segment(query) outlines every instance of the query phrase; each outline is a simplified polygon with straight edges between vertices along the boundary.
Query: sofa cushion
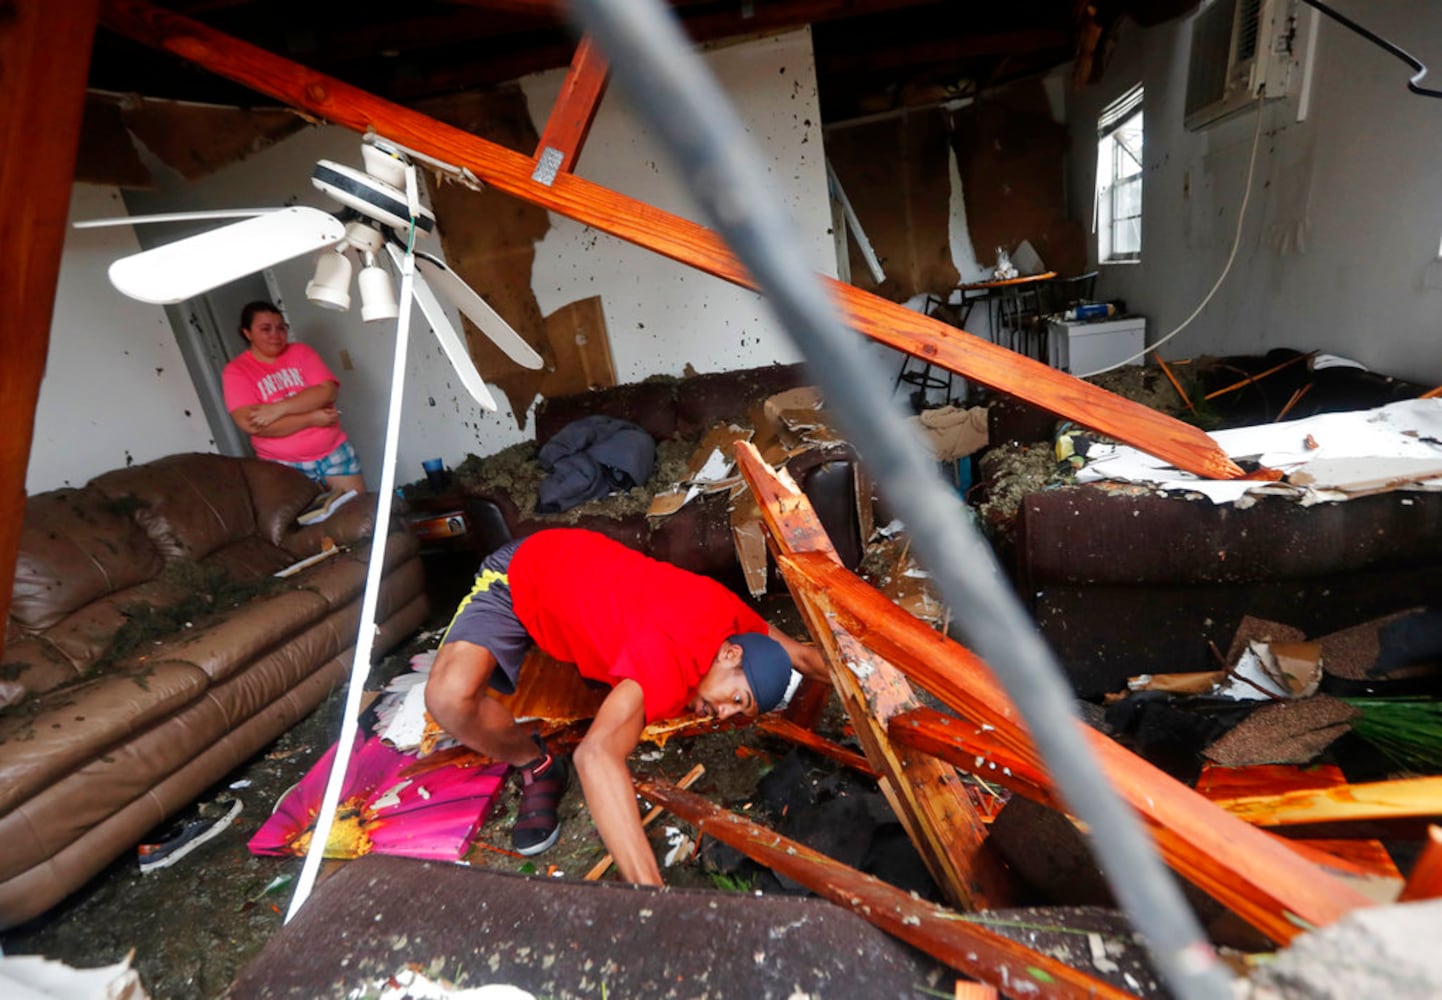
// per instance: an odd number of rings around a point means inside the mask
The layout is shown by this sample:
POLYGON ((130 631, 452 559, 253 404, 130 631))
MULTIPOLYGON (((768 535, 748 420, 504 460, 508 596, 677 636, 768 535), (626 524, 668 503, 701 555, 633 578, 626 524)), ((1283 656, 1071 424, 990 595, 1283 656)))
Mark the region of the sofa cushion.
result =
POLYGON ((325 600, 318 595, 300 590, 287 590, 276 595, 258 596, 232 611, 223 612, 193 628, 163 639, 148 650, 146 655, 154 659, 172 659, 193 664, 214 681, 222 680, 247 667, 270 650, 293 640, 295 636, 326 615, 330 609, 325 600))
POLYGON ((258 535, 252 535, 238 541, 225 545, 211 553, 201 562, 204 567, 218 571, 235 580, 244 581, 269 577, 295 562, 290 553, 258 535))
POLYGON ((235 459, 213 454, 190 453, 169 456, 146 464, 108 472, 88 484, 116 501, 136 504, 135 516, 165 558, 199 560, 226 544, 256 533, 256 517, 243 464, 235 459))
POLYGON ((100 491, 88 488, 56 490, 27 499, 16 564, 10 614, 21 626, 32 631, 44 630, 95 598, 132 586, 157 575, 163 564, 162 556, 125 506, 100 491))
POLYGON ((320 486, 298 470, 278 463, 256 459, 245 459, 240 462, 254 506, 257 533, 272 544, 281 545, 284 537, 295 525, 295 519, 320 492, 320 486))
POLYGON ((101 659, 117 659, 126 654, 128 643, 143 641, 142 629, 124 629, 136 613, 146 608, 173 608, 187 596, 184 586, 162 576, 94 600, 63 619, 44 633, 44 638, 73 663, 79 673, 93 669, 101 659))
POLYGON ((126 671, 118 671, 38 696, 19 709, 0 716, 0 814, 91 759, 102 754, 201 696, 209 685, 205 676, 188 663, 153 661, 126 671))

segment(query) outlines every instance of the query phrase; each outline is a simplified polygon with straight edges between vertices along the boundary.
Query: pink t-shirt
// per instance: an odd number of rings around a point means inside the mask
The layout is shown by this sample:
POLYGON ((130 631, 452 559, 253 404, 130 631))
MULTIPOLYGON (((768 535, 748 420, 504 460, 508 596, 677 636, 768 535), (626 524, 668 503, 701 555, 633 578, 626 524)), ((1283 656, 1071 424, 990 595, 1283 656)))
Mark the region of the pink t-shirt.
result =
MULTIPOLYGON (((306 388, 327 382, 340 383, 313 349, 301 343, 289 343, 272 365, 263 362, 247 350, 226 365, 223 374, 223 390, 227 411, 233 411, 242 406, 275 402, 289 397, 306 388)), ((285 437, 252 436, 251 442, 258 457, 281 462, 309 462, 325 457, 348 439, 338 423, 330 426, 305 428, 285 437)))

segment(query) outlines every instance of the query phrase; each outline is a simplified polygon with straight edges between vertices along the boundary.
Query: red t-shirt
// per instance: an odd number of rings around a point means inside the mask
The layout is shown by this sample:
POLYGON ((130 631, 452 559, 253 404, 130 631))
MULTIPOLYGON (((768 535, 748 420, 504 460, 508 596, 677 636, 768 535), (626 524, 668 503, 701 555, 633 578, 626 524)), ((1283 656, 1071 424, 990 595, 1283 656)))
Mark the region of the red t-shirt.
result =
POLYGON ((596 532, 578 529, 549 529, 526 538, 514 553, 507 572, 516 615, 540 648, 557 659, 575 663, 583 676, 613 685, 628 677, 642 686, 647 722, 673 717, 681 711, 712 664, 723 640, 733 634, 768 631, 767 623, 727 588, 711 579, 650 558, 596 532))

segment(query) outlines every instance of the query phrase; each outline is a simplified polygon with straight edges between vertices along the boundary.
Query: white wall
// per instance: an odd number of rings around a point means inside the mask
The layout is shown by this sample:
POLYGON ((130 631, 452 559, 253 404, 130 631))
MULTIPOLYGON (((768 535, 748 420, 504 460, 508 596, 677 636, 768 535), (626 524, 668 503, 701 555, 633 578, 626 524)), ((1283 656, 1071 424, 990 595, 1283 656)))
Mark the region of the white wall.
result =
MULTIPOLYGON (((1350 356, 1379 371, 1430 383, 1442 382, 1442 260, 1442 101, 1411 95, 1405 88, 1410 68, 1327 18, 1321 18, 1309 114, 1299 123, 1297 98, 1264 103, 1255 175, 1236 262, 1209 307, 1161 353, 1166 358, 1263 351, 1276 347, 1323 350, 1350 356)), ((1146 122, 1142 261, 1135 265, 1103 265, 1097 296, 1125 298, 1130 309, 1149 317, 1149 340, 1176 327, 1197 306, 1223 270, 1235 232, 1258 115, 1250 110, 1198 133, 1186 132, 1181 122, 1191 22, 1186 18, 1149 30, 1125 22, 1103 82, 1072 96, 1072 195, 1080 217, 1089 218, 1095 170, 1095 121, 1100 108, 1135 82, 1144 82, 1146 122)), ((1368 27, 1398 43, 1434 69, 1442 65, 1442 5, 1419 0, 1364 5, 1352 13, 1368 27)))
MULTIPOLYGON (((25 489, 32 494, 65 486, 80 486, 101 472, 177 452, 214 450, 209 429, 194 388, 163 310, 119 296, 111 290, 105 273, 112 260, 139 249, 131 228, 67 230, 54 310, 46 369, 40 390, 25 489)), ((78 183, 72 190, 70 220, 118 215, 124 212, 117 189, 78 183)))
MULTIPOLYGON (((552 231, 538 249, 533 284, 543 312, 601 293, 619 380, 630 381, 658 373, 680 375, 688 363, 701 372, 799 360, 756 295, 556 216, 552 231)), ((68 250, 51 353, 51 369, 85 369, 93 363, 93 346, 64 337, 62 318, 83 304, 89 319, 67 325, 99 339, 99 318, 132 313, 141 318, 166 361, 105 368, 126 373, 96 405, 85 394, 66 392, 79 411, 63 414, 44 394, 36 450, 65 453, 70 436, 83 433, 88 448, 68 460, 63 473, 41 475, 44 486, 64 475, 81 481, 125 462, 127 448, 137 461, 185 448, 213 448, 176 347, 159 309, 130 302, 108 286, 103 264, 137 248, 132 232, 115 228, 82 272, 68 250), (200 438, 171 439, 182 407, 151 391, 155 366, 185 383, 167 391, 186 392, 200 438), (123 421, 115 421, 116 400, 122 400, 123 421)), ((814 70, 808 30, 715 49, 705 56, 755 136, 818 271, 835 274, 814 70)), ((394 345, 393 324, 363 325, 357 307, 342 315, 312 307, 302 293, 314 266, 311 255, 273 268, 297 339, 315 347, 340 378, 343 419, 372 488, 380 482, 386 407, 394 345)), ((533 420, 522 433, 498 390, 499 414, 480 411, 461 388, 418 312, 413 322, 397 473, 399 483, 421 478, 421 460, 439 455, 454 467, 470 453, 486 455, 533 434, 533 420)), ((359 137, 348 130, 317 126, 199 182, 187 183, 154 162, 160 191, 128 196, 135 210, 150 212, 303 204, 334 209, 308 180, 317 158, 360 166, 359 137)), ((627 110, 618 90, 606 96, 579 162, 580 175, 686 217, 698 216, 661 153, 627 110)), ((522 81, 539 132, 565 74, 559 70, 522 81)), ((94 207, 79 215, 122 214, 119 206, 94 207)), ((229 337, 236 317, 217 317, 229 337)), ((235 334, 231 354, 244 348, 235 334)))
MULTIPOLYGON (((537 249, 533 285, 544 314, 576 299, 602 294, 618 380, 629 383, 653 374, 679 375, 688 363, 700 372, 719 371, 801 360, 758 295, 553 214, 552 227, 537 249)), ((810 30, 800 30, 707 51, 705 61, 735 104, 746 127, 770 165, 770 175, 803 240, 814 269, 834 277, 836 269, 810 30)), ((636 118, 618 87, 608 88, 574 171, 580 176, 680 216, 706 224, 653 134, 636 118)), ((558 70, 522 80, 537 131, 541 131, 565 76, 558 70)))

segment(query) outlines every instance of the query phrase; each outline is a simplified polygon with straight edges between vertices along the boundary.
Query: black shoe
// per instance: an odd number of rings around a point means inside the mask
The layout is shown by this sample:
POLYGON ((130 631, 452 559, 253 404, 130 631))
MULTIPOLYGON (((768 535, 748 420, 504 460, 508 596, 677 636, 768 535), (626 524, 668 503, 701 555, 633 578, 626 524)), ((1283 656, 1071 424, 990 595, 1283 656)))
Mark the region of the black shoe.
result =
POLYGON ((138 845, 139 871, 146 873, 169 867, 205 843, 219 835, 229 828, 242 809, 242 802, 237 799, 228 808, 225 814, 217 818, 200 817, 183 823, 166 834, 160 842, 138 845))
POLYGON ((570 769, 566 758, 551 755, 547 761, 537 767, 520 769, 522 788, 517 818, 512 831, 513 848, 520 854, 529 856, 541 853, 555 844, 559 837, 559 805, 569 783, 570 769))

